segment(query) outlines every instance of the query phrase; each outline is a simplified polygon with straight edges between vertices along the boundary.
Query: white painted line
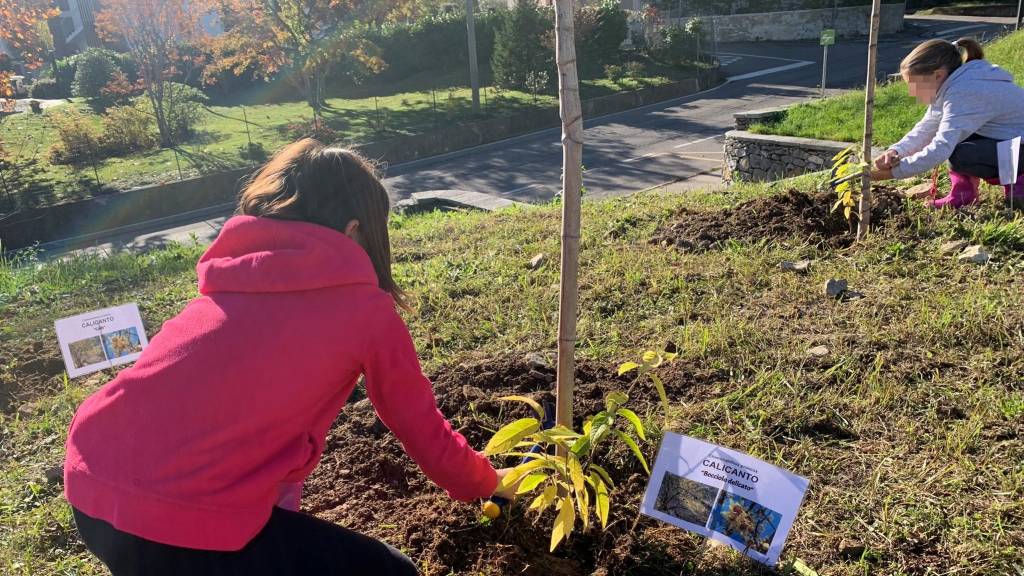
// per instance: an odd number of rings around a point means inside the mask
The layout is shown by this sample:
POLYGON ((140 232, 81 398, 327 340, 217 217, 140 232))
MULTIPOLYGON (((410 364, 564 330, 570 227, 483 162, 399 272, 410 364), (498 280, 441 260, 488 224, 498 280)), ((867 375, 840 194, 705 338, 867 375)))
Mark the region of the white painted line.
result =
POLYGON ((711 140, 718 138, 722 136, 722 134, 712 136, 708 137, 685 143, 674 146, 675 149, 686 147, 692 145, 706 141, 711 140))
POLYGON ((777 60, 791 62, 803 62, 802 60, 760 55, 750 54, 732 53, 728 53, 720 52, 715 54, 718 55, 744 57, 767 59, 777 60))
POLYGON ((652 152, 636 157, 625 160, 623 163, 631 163, 643 159, 662 154, 652 152))
POLYGON ((974 24, 972 25, 967 25, 944 30, 939 31, 938 36, 943 36, 952 35, 957 33, 961 31, 974 29, 979 28, 985 27, 989 24, 974 24))
POLYGON ((540 184, 533 184, 525 186, 503 193, 506 194, 512 194, 523 191, 533 188, 538 187, 543 185, 540 184))
POLYGON ((727 81, 731 82, 759 77, 802 67, 814 64, 814 62, 808 61, 798 61, 798 62, 791 64, 767 69, 740 75, 727 77, 727 81))

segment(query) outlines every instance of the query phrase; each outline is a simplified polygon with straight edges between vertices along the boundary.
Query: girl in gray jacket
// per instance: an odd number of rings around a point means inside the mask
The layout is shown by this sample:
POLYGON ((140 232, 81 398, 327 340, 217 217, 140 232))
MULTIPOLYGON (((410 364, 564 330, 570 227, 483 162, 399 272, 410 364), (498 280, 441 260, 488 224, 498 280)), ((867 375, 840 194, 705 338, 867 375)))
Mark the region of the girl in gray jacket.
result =
MULTIPOLYGON (((937 39, 926 41, 915 48, 901 63, 901 74, 908 85, 910 94, 928 107, 925 117, 902 139, 874 161, 873 180, 904 178, 927 172, 948 159, 950 163, 951 192, 947 196, 930 202, 931 206, 957 208, 977 201, 979 180, 984 179, 992 184, 998 184, 997 142, 1024 135, 1024 89, 1014 83, 1012 74, 984 60, 983 48, 973 39, 962 38, 953 43, 937 39)), ((1015 196, 1024 199, 1024 175, 1018 177, 1015 196)), ((1005 186, 1007 198, 1011 193, 1011 186, 1005 186)), ((1020 166, 1024 170, 1024 146, 1020 166)))

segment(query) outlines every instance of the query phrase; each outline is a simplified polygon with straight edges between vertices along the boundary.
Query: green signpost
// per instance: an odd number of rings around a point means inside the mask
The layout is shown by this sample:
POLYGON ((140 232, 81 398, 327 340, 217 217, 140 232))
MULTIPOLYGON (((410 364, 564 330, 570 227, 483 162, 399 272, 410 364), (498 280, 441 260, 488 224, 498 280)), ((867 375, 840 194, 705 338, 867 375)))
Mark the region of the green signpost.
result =
POLYGON ((835 29, 823 29, 821 36, 820 43, 823 47, 822 81, 821 82, 821 97, 825 98, 825 91, 827 71, 828 47, 835 44, 836 37, 836 33, 835 29))

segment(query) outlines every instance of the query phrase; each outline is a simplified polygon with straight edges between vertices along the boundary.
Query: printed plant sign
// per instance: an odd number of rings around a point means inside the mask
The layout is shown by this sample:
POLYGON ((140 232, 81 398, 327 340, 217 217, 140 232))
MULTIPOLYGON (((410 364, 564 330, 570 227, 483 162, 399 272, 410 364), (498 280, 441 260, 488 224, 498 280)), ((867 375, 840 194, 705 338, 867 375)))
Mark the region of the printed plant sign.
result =
POLYGON ((141 319, 136 303, 86 313, 55 321, 55 326, 68 375, 73 378, 111 367, 135 361, 149 343, 141 319))
POLYGON ((641 508, 644 514, 731 546, 754 559, 771 566, 776 564, 807 488, 808 480, 745 454, 668 431, 663 439, 641 508))

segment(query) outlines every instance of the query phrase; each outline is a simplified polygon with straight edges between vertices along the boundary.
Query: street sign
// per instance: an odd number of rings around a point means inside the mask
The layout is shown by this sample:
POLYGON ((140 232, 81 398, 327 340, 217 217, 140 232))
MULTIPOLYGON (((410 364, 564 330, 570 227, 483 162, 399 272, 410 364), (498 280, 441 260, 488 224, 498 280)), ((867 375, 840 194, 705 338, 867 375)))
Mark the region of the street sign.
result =
POLYGON ((835 29, 825 29, 822 31, 820 43, 823 46, 829 46, 835 44, 836 34, 835 29))

